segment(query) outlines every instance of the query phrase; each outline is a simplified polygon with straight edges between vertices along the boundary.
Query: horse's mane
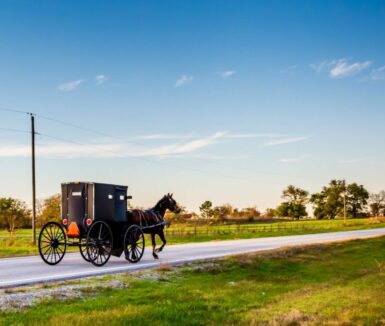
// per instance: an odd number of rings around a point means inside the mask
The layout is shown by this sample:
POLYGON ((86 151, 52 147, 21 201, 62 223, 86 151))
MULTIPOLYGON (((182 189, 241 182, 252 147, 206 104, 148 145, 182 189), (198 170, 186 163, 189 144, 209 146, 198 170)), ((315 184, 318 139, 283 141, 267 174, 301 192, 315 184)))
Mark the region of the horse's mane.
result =
POLYGON ((152 210, 156 211, 160 209, 162 202, 164 202, 164 201, 166 197, 165 195, 164 197, 162 197, 152 209, 152 210))

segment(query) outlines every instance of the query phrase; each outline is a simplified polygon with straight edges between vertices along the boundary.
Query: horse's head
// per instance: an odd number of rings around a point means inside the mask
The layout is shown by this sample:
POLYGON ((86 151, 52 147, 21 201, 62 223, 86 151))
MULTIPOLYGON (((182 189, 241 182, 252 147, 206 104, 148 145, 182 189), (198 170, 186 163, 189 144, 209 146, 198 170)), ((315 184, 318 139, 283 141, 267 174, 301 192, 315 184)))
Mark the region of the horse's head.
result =
POLYGON ((164 202, 164 206, 167 210, 168 209, 174 213, 178 214, 179 212, 180 214, 181 210, 178 205, 174 198, 173 199, 173 194, 168 193, 168 194, 164 196, 162 201, 164 202))

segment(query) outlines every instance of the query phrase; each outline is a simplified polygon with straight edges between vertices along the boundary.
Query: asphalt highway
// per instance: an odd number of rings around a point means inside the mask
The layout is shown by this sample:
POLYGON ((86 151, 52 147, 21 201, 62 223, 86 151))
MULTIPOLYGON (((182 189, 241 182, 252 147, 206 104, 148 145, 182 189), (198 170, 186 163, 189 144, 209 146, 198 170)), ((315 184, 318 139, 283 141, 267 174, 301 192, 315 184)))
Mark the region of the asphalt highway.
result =
POLYGON ((127 262, 123 256, 119 258, 112 257, 107 264, 102 267, 96 267, 82 259, 79 253, 68 253, 58 265, 50 266, 44 263, 39 256, 34 256, 0 259, 0 288, 14 287, 89 277, 158 267, 165 264, 172 265, 223 257, 228 255, 232 255, 276 249, 284 247, 343 241, 354 239, 361 239, 385 235, 385 228, 349 231, 304 235, 273 237, 253 239, 218 241, 172 245, 166 246, 163 252, 159 253, 160 260, 153 260, 151 253, 151 246, 147 247, 141 261, 135 264, 127 262))

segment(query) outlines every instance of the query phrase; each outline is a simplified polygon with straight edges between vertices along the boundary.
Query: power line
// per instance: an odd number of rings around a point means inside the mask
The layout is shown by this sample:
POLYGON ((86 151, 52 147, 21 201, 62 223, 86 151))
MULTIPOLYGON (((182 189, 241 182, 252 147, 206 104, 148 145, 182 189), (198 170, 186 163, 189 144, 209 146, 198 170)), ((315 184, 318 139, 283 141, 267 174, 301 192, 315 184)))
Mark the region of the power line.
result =
POLYGON ((25 114, 31 114, 30 112, 19 110, 6 108, 4 107, 0 107, 0 111, 10 112, 14 113, 25 114))
MULTIPOLYGON (((47 116, 40 114, 24 111, 0 107, 0 110, 12 112, 17 113, 29 114, 50 121, 77 129, 87 132, 118 140, 122 142, 129 143, 137 145, 148 148, 156 148, 155 146, 127 139, 106 133, 91 128, 80 126, 76 124, 47 116)), ((234 168, 240 170, 256 173, 263 174, 268 174, 276 176, 297 178, 300 176, 287 175, 286 173, 285 175, 273 172, 267 171, 256 171, 253 169, 247 168, 231 165, 216 161, 195 157, 191 155, 186 156, 190 158, 199 161, 219 166, 234 168)), ((134 157, 136 156, 129 156, 136 159, 140 159, 159 164, 164 165, 166 164, 164 162, 154 161, 149 159, 134 157)), ((183 168, 185 167, 175 165, 174 167, 183 168)), ((86 146, 88 145, 77 143, 79 145, 86 146)), ((46 135, 48 137, 54 138, 54 136, 50 136, 46 135)), ((167 163, 169 166, 174 166, 168 163, 167 163)), ((199 169, 196 171, 204 171, 199 169)), ((57 141, 60 139, 56 137, 57 141)), ((190 167, 185 169, 191 169, 190 167)), ((236 177, 230 177, 233 178, 238 178, 236 177)))
MULTIPOLYGON (((0 110, 9 112, 25 114, 33 115, 40 118, 72 127, 81 130, 89 132, 111 138, 119 140, 124 142, 131 143, 142 146, 147 147, 154 148, 154 146, 148 145, 143 144, 138 142, 132 141, 111 135, 92 129, 79 126, 75 124, 64 121, 39 114, 30 112, 0 107, 0 110)), ((192 171, 204 174, 213 175, 228 178, 234 179, 238 179, 242 180, 242 178, 221 174, 206 171, 194 168, 181 166, 164 162, 156 161, 148 159, 141 157, 131 156, 129 157, 134 159, 162 165, 192 171)), ((54 139, 75 144, 82 146, 91 147, 88 145, 77 142, 71 141, 61 138, 54 136, 41 133, 35 132, 35 134, 54 139)))
MULTIPOLYGON (((217 176, 231 179, 242 180, 246 181, 246 179, 241 178, 233 176, 210 172, 194 168, 181 166, 169 163, 158 161, 156 161, 142 157, 132 156, 128 156, 133 159, 134 159, 151 163, 154 163, 166 166, 185 170, 189 170, 195 172, 208 175, 217 176)), ((87 148, 91 148, 101 150, 98 147, 66 139, 59 137, 54 136, 43 133, 38 133, 38 135, 49 138, 69 143, 75 144, 86 147, 87 148)), ((103 149, 103 150, 111 153, 116 154, 117 153, 110 150, 103 149)))
MULTIPOLYGON (((69 126, 77 129, 96 134, 121 141, 121 142, 130 143, 144 147, 149 148, 156 148, 155 146, 122 138, 93 129, 85 127, 80 126, 69 122, 39 114, 34 114, 38 117, 57 123, 69 126)), ((195 157, 191 155, 187 155, 187 157, 199 161, 215 165, 234 168, 245 171, 263 174, 267 174, 284 177, 288 177, 289 175, 285 175, 273 172, 265 171, 256 171, 253 169, 229 165, 224 163, 206 159, 202 158, 195 157)), ((299 176, 289 176, 289 177, 293 177, 297 178, 299 176)))
POLYGON ((28 131, 19 129, 7 128, 0 127, 0 130, 7 131, 15 132, 24 133, 28 133, 29 135, 30 131, 28 131))

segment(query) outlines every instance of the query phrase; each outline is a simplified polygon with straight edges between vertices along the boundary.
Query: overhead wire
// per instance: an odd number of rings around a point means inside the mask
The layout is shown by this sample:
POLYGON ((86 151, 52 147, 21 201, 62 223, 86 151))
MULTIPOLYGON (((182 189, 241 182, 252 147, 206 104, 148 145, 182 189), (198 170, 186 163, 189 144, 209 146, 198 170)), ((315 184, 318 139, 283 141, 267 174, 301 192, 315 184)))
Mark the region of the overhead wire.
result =
MULTIPOLYGON (((118 140, 121 142, 129 143, 148 148, 156 148, 155 146, 127 139, 106 133, 91 128, 80 126, 76 124, 66 121, 40 114, 37 113, 19 110, 2 107, 0 107, 0 110, 10 112, 24 114, 33 115, 42 119, 64 125, 80 130, 91 133, 118 140)), ((298 178, 298 176, 294 176, 279 174, 274 172, 268 171, 257 171, 253 169, 236 166, 234 166, 220 162, 202 158, 201 158, 186 154, 187 157, 195 160, 211 164, 227 167, 232 167, 237 169, 255 173, 263 174, 267 174, 284 177, 289 177, 298 178)), ((213 173, 202 170, 168 163, 144 158, 135 156, 130 156, 130 158, 140 159, 145 161, 162 165, 166 165, 175 167, 181 169, 186 169, 197 172, 202 173, 209 174, 213 174, 213 173)), ((243 178, 215 173, 215 175, 220 176, 236 179, 244 180, 243 178)), ((82 146, 87 146, 86 144, 76 143, 82 146)), ((44 135, 48 137, 54 138, 55 136, 44 135)), ((58 141, 59 139, 57 136, 56 138, 58 141)))

